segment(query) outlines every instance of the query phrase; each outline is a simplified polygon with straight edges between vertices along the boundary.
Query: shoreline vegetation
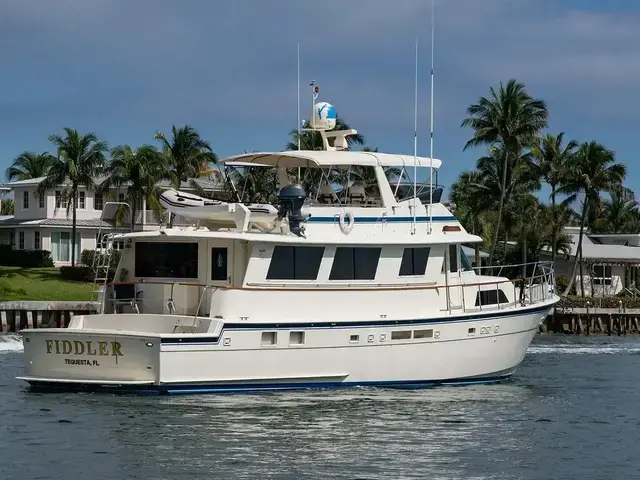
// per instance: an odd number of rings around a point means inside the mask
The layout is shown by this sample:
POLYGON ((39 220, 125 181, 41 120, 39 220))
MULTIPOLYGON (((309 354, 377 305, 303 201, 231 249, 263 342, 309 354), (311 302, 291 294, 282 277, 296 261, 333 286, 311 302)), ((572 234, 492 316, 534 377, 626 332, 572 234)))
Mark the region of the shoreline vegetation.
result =
MULTIPOLYGON (((469 131, 469 138, 462 150, 475 149, 479 155, 474 168, 463 171, 448 190, 455 214, 467 231, 485 238, 483 245, 475 245, 475 264, 480 265, 479 249, 490 251, 488 265, 537 262, 545 251, 550 251, 554 262, 557 255, 569 256, 569 238, 561 232, 565 226, 579 226, 580 234, 569 277, 557 277, 558 292, 565 302, 575 302, 575 280, 579 272, 580 283, 588 267, 581 261, 582 235, 585 230, 597 232, 640 233, 640 209, 632 191, 624 186, 627 168, 617 161, 615 152, 594 140, 566 139, 564 132, 548 132, 549 112, 545 101, 531 95, 523 83, 513 79, 490 90, 469 107, 460 127, 469 131), (538 197, 544 186, 551 191, 547 200, 538 197)), ((152 136, 158 145, 117 145, 111 148, 94 133, 84 133, 65 127, 62 135, 49 135, 54 153, 23 151, 4 172, 9 181, 45 177, 39 189, 50 188, 67 180, 61 199, 72 219, 72 268, 77 268, 75 255, 77 191, 80 186, 102 193, 112 200, 109 188, 127 186, 125 201, 132 205, 132 219, 143 198, 152 210, 160 214, 158 181, 166 180, 174 189, 187 181, 199 195, 208 196, 193 179, 202 178, 220 182, 224 194, 237 201, 271 201, 275 199, 276 175, 265 169, 228 168, 229 177, 245 185, 243 198, 239 198, 223 179, 216 165, 218 158, 211 145, 191 126, 173 126, 170 136, 158 131, 152 136)), ((56 294, 84 299, 83 282, 66 282, 47 269, 17 269, 25 274, 7 270, 0 274, 5 289, 0 291, 0 299, 29 295, 44 296, 56 294), (47 287, 32 290, 28 283, 39 281, 47 287)), ((285 150, 322 150, 322 140, 317 132, 291 129, 285 150)), ((363 169, 354 168, 347 172, 354 184, 368 186, 373 180, 363 169)), ((367 146, 362 134, 348 138, 349 150, 378 151, 376 147, 367 146)), ((310 192, 315 179, 313 173, 302 168, 301 182, 310 192)), ((352 127, 338 115, 336 129, 344 130, 352 127)), ((3 214, 12 209, 11 202, 3 201, 3 214)))

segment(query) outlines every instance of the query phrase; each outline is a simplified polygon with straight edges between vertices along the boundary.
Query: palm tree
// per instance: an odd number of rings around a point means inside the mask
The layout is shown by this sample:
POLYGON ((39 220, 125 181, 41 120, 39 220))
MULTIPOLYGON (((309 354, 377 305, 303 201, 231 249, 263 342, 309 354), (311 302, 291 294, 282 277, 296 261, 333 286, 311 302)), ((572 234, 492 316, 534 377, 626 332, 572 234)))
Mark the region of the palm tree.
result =
MULTIPOLYGON (((567 166, 578 144, 575 140, 571 140, 563 147, 564 132, 560 132, 557 136, 547 134, 532 146, 532 153, 535 164, 542 178, 551 188, 551 192, 550 196, 551 202, 551 220, 554 225, 558 225, 557 218, 560 213, 557 208, 557 190, 560 185, 565 182, 567 171, 567 166)), ((558 233, 558 229, 554 228, 552 232, 551 246, 552 252, 552 263, 555 264, 556 252, 556 242, 558 233)), ((574 198, 569 198, 569 203, 574 198)))
POLYGON ((501 156, 493 159, 502 163, 502 175, 497 218, 493 238, 489 262, 492 262, 502 221, 502 213, 504 207, 509 165, 516 163, 516 159, 522 156, 524 149, 531 145, 541 130, 547 127, 548 112, 544 100, 534 99, 526 92, 523 84, 511 78, 505 86, 501 83, 498 93, 491 86, 489 98, 481 97, 477 104, 473 104, 466 109, 469 117, 462 121, 461 127, 473 127, 474 135, 465 145, 464 150, 470 147, 484 145, 500 147, 501 156))
POLYGON ((0 211, 0 215, 13 215, 14 213, 14 203, 12 199, 8 198, 4 199, 0 199, 0 205, 1 203, 0 211))
MULTIPOLYGON (((578 255, 582 255, 582 246, 584 229, 590 205, 599 200, 601 192, 612 192, 620 188, 626 175, 626 166, 615 162, 615 153, 595 141, 582 143, 576 152, 568 169, 567 183, 559 189, 559 193, 574 194, 582 193, 583 199, 578 243, 571 275, 566 289, 563 295, 567 295, 573 285, 578 265, 578 255)), ((584 296, 583 279, 581 274, 582 297, 584 296)))
POLYGON ((640 208, 636 199, 633 191, 625 187, 614 189, 610 194, 610 200, 605 200, 602 204, 602 216, 596 219, 592 226, 593 230, 600 233, 637 233, 640 228, 640 208))
MULTIPOLYGON (((304 120, 302 128, 299 134, 297 129, 294 129, 289 132, 291 139, 286 145, 285 150, 298 150, 298 139, 300 142, 300 150, 324 150, 321 134, 317 131, 307 130, 303 130, 309 128, 309 122, 304 120)), ((364 145, 364 137, 360 134, 356 134, 347 137, 347 144, 350 149, 357 145, 364 145)), ((350 130, 352 127, 337 115, 334 131, 339 131, 350 130)))
MULTIPOLYGON (((169 169, 166 176, 171 182, 174 188, 179 189, 182 182, 186 182, 190 178, 196 178, 206 174, 209 170, 209 163, 217 163, 217 156, 212 150, 210 143, 202 139, 197 131, 191 126, 176 127, 172 125, 172 138, 170 142, 162 132, 157 132, 153 138, 160 141, 163 153, 167 156, 169 169)), ((172 225, 174 214, 170 213, 169 226, 172 225)))
POLYGON ((16 180, 24 180, 45 177, 51 165, 56 158, 48 153, 37 153, 25 151, 15 158, 11 166, 7 168, 5 175, 9 181, 16 180))
POLYGON ((167 157, 162 155, 153 145, 143 145, 135 150, 128 145, 120 145, 111 150, 111 161, 107 168, 107 179, 100 185, 100 190, 108 192, 111 187, 127 187, 125 200, 131 207, 131 227, 133 231, 138 206, 142 207, 143 199, 154 212, 159 212, 162 208, 158 201, 159 191, 156 183, 166 175, 167 167, 167 157))
MULTIPOLYGON (((465 171, 461 173, 457 181, 452 184, 450 191, 449 198, 455 205, 455 214, 465 228, 473 234, 480 235, 483 227, 485 223, 483 218, 486 212, 490 211, 493 206, 493 197, 490 193, 490 188, 485 183, 485 178, 479 170, 465 171)), ((478 243, 474 244, 476 265, 480 267, 480 247, 478 243)))
POLYGON ((103 174, 105 166, 105 153, 108 147, 106 142, 99 142, 94 133, 80 134, 77 130, 65 127, 65 136, 52 135, 48 138, 57 148, 57 156, 50 166, 46 177, 40 184, 37 191, 41 192, 68 182, 62 193, 63 198, 69 200, 67 208, 67 216, 70 208, 72 209, 72 240, 71 265, 75 267, 76 235, 76 215, 78 192, 78 186, 84 186, 88 189, 95 188, 94 177, 103 174))

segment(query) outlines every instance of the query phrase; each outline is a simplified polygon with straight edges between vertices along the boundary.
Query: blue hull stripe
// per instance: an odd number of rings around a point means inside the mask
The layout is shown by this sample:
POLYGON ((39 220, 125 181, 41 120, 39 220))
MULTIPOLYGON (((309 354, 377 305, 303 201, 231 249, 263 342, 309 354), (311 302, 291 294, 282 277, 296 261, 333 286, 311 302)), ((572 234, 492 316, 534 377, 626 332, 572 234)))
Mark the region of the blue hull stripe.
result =
POLYGON ((401 320, 383 320, 360 322, 355 321, 345 322, 313 322, 291 323, 225 323, 219 336, 204 336, 196 337, 190 336, 161 338, 161 344, 166 345, 205 344, 217 344, 222 333, 229 330, 241 330, 310 329, 333 328, 339 329, 346 328, 397 326, 411 326, 475 321, 487 318, 498 318, 507 316, 537 313, 550 309, 552 305, 526 309, 503 311, 493 311, 453 317, 444 317, 425 319, 401 320))
POLYGON ((230 393, 311 389, 333 389, 355 387, 376 387, 402 389, 416 389, 443 386, 458 386, 496 383, 505 380, 510 377, 510 373, 506 375, 436 380, 387 381, 359 382, 318 382, 246 384, 208 384, 154 385, 134 386, 130 385, 116 386, 105 385, 49 382, 42 382, 34 381, 30 382, 31 387, 38 390, 61 391, 72 391, 141 394, 162 394, 166 395, 185 394, 230 393))
MULTIPOLYGON (((405 217, 396 217, 393 216, 389 217, 354 217, 354 223, 378 223, 380 222, 397 223, 413 222, 414 218, 409 216, 405 217)), ((313 216, 307 219, 307 223, 339 223, 339 216, 315 217, 313 216)), ((434 222, 459 222, 455 216, 433 216, 432 218, 434 222)), ((429 222, 430 217, 426 216, 416 216, 416 222, 421 223, 429 222)))

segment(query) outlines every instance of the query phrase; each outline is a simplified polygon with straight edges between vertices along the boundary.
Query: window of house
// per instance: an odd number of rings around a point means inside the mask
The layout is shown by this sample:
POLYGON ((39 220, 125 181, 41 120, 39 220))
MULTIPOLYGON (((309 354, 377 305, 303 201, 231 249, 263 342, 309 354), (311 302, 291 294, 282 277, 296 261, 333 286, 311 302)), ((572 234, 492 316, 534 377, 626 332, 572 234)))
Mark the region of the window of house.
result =
MULTIPOLYGON (((51 247, 52 257, 54 261, 67 262, 71 260, 72 248, 72 237, 70 231, 53 231, 51 234, 51 247)), ((80 233, 76 233, 75 250, 75 258, 76 260, 80 259, 81 249, 81 237, 80 233)))
POLYGON ((375 279, 376 273, 381 251, 381 247, 337 247, 330 275, 329 280, 371 280, 375 279))
POLYGON ((102 194, 95 194, 94 201, 94 210, 102 210, 103 208, 103 198, 102 194))
POLYGON ((78 194, 79 198, 78 199, 78 208, 81 209, 85 209, 86 203, 86 194, 84 191, 80 191, 78 194))
POLYGON ((324 247, 314 247, 308 246, 298 247, 277 245, 274 249, 266 278, 269 280, 316 280, 324 252, 324 247))
POLYGON ((45 207, 45 193, 46 192, 42 191, 40 192, 39 193, 39 208, 44 209, 45 207))
POLYGON ((40 233, 39 231, 35 231, 34 234, 34 250, 40 250, 41 248, 41 238, 40 233))
POLYGON ((61 208, 66 209, 68 205, 67 204, 67 200, 62 198, 62 193, 60 190, 56 190, 55 193, 55 202, 56 208, 61 208))
POLYGON ((198 242, 186 243, 178 242, 173 243, 165 242, 135 242, 135 252, 134 273, 136 277, 190 278, 198 278, 198 242))
POLYGON ((123 204, 125 201, 125 194, 123 193, 119 193, 118 198, 118 202, 122 202, 123 204))
POLYGON ((403 254, 399 274, 401 276, 424 275, 426 270, 426 267, 430 251, 430 247, 422 247, 418 248, 405 248, 403 254))
POLYGON ((23 194, 23 209, 28 209, 29 207, 29 193, 28 191, 24 191, 23 194))
POLYGON ((21 231, 19 233, 19 248, 20 250, 24 250, 25 248, 25 232, 21 231))
POLYGON ((593 265, 592 280, 594 285, 612 285, 612 269, 611 265, 593 265))
MULTIPOLYGON (((108 241, 104 238, 109 234, 106 233, 102 234, 96 234, 96 248, 108 248, 108 241)), ((117 250, 124 250, 124 241, 111 241, 111 248, 117 250)))

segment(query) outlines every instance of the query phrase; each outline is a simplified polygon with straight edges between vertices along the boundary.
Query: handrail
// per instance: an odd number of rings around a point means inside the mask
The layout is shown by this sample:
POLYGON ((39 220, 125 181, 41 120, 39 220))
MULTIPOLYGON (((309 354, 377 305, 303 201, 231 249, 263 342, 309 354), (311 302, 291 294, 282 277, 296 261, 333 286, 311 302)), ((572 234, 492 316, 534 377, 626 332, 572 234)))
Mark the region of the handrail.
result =
MULTIPOLYGON (((330 284, 250 283, 240 286, 202 284, 198 282, 140 281, 112 282, 108 285, 170 285, 172 292, 176 286, 196 287, 204 290, 200 292, 193 320, 192 328, 196 328, 197 319, 205 297, 210 297, 216 290, 257 291, 269 292, 278 291, 304 292, 338 291, 342 290, 355 291, 404 290, 435 290, 444 289, 447 298, 452 298, 452 302, 446 301, 444 311, 450 313, 458 311, 481 311, 488 308, 499 309, 521 307, 547 301, 557 295, 555 284, 555 271, 544 262, 531 262, 526 264, 502 266, 507 267, 533 266, 531 275, 512 279, 500 278, 483 281, 483 276, 475 277, 479 281, 463 283, 464 276, 455 284, 431 282, 420 284, 411 283, 397 284, 362 284, 334 283, 330 284), (495 292, 495 299, 491 296, 488 303, 483 303, 483 297, 480 292, 495 292), (469 295, 468 289, 477 289, 476 295, 469 295), (511 293, 508 289, 507 284, 511 284, 511 293)), ((171 293, 168 303, 171 315, 176 310, 171 293)), ((143 305, 147 299, 143 297, 141 301, 143 305)), ((448 280, 447 274, 444 279, 448 280)))

